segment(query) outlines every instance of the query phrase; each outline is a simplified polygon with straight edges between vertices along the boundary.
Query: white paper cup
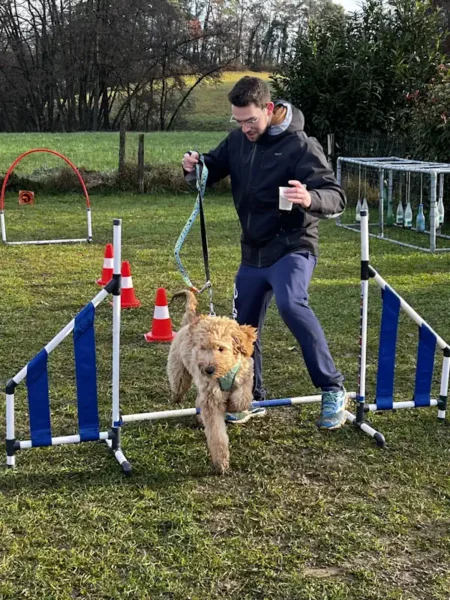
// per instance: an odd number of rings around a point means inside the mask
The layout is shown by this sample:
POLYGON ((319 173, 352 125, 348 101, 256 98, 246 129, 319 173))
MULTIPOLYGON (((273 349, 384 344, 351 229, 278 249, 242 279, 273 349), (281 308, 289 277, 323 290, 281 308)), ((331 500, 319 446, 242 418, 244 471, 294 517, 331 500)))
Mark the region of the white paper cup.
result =
POLYGON ((289 200, 287 198, 285 194, 286 189, 287 190, 292 189, 292 188, 288 186, 289 187, 279 187, 279 209, 282 210, 287 211, 291 211, 292 209, 293 203, 289 200))

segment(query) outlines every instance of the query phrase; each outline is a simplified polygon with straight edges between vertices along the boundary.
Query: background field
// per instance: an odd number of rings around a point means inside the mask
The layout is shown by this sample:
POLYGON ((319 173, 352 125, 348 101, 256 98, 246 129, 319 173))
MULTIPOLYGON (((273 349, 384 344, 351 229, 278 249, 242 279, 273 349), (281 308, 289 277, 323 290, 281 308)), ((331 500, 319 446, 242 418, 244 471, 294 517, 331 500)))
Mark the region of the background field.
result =
MULTIPOLYGON (((100 443, 19 452, 16 473, 0 469, 0 598, 5 599, 206 599, 447 600, 450 586, 449 483, 450 429, 437 422, 434 409, 373 416, 373 423, 385 433, 389 449, 379 450, 366 438, 349 427, 328 436, 315 428, 318 405, 297 409, 275 409, 264 419, 230 429, 232 472, 222 479, 212 475, 203 432, 190 420, 124 426, 123 447, 135 473, 125 480, 116 463, 100 443)), ((94 281, 100 274, 105 243, 111 240, 112 218, 123 218, 123 258, 131 261, 135 291, 144 304, 139 310, 122 312, 121 393, 124 414, 170 406, 165 368, 168 346, 146 344, 143 335, 151 326, 155 289, 162 284, 171 294, 183 285, 173 260, 173 245, 193 206, 193 195, 96 196, 93 203, 94 245, 0 247, 3 304, 0 313, 0 382, 2 386, 99 290, 94 281)), ((321 257, 311 289, 311 303, 322 323, 338 366, 345 374, 349 391, 357 386, 359 318, 359 236, 324 222, 321 226, 321 257)), ((444 337, 449 339, 450 257, 414 253, 376 240, 372 245, 373 264, 444 337)), ((207 196, 207 219, 217 312, 230 315, 233 277, 239 261, 239 229, 228 195, 207 196)), ((314 393, 295 342, 272 305, 263 337, 265 379, 271 398, 314 393)), ((47 198, 34 207, 11 206, 6 215, 9 239, 84 234, 84 211, 77 195, 47 198)), ((50 358, 52 421, 55 434, 76 433, 76 412, 71 342, 67 340, 50 358)), ((103 428, 110 422, 111 308, 107 302, 96 311, 100 409, 103 428)), ((415 375, 416 329, 402 318, 397 363, 397 399, 410 399, 415 375)), ((371 287, 368 383, 369 397, 373 397, 379 316, 379 292, 371 287)), ((193 280, 203 281, 198 227, 194 228, 182 255, 193 280)), ((25 397, 18 386, 17 435, 28 437, 25 397)), ((170 311, 176 329, 179 325, 182 307, 174 304, 170 311)), ((193 391, 184 406, 193 405, 193 391)), ((434 393, 440 392, 435 378, 434 393)))
MULTIPOLYGON (((228 92, 239 78, 251 72, 231 72, 225 74, 219 83, 201 83, 192 93, 193 105, 184 125, 192 131, 154 132, 145 133, 146 163, 152 165, 168 164, 179 165, 183 153, 189 149, 199 149, 204 152, 216 146, 230 128, 230 109, 227 97, 228 92)), ((71 133, 52 134, 40 133, 12 134, 0 133, 0 174, 4 173, 16 158, 22 153, 34 148, 48 148, 62 153, 78 167, 93 171, 106 171, 118 169, 119 137, 118 132, 82 133, 71 133)), ((37 169, 49 169, 63 165, 61 160, 48 154, 30 155, 17 165, 15 172, 19 174, 28 174, 37 169)), ((137 164, 138 138, 139 132, 127 133, 126 159, 132 163, 137 164)), ((268 81, 269 73, 255 73, 260 77, 268 81)))

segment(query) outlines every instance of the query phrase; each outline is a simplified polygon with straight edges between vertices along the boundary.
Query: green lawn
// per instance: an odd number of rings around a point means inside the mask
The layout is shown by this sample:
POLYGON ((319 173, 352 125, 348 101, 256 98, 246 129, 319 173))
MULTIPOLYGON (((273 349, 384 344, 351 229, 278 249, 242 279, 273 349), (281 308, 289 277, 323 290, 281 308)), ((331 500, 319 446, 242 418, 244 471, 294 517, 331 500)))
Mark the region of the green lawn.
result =
MULTIPOLYGON (((0 469, 0 596, 1 600, 153 599, 448 600, 450 585, 450 428, 437 422, 435 409, 373 416, 373 423, 387 436, 388 448, 380 451, 369 439, 349 427, 331 434, 316 431, 317 404, 300 409, 273 409, 266 418, 230 429, 232 471, 224 478, 212 475, 203 432, 195 428, 192 420, 125 425, 122 446, 135 471, 127 480, 103 445, 95 443, 18 452, 16 472, 0 469)), ((3 304, 0 313, 0 382, 2 386, 58 332, 99 289, 93 281, 100 276, 105 242, 111 241, 112 218, 123 218, 123 258, 131 261, 134 287, 143 307, 122 313, 121 360, 121 395, 124 414, 170 407, 165 368, 168 346, 146 344, 142 335, 150 329, 156 288, 164 285, 170 294, 183 286, 173 260, 173 245, 193 206, 193 194, 132 196, 120 194, 93 199, 94 244, 88 245, 0 247, 3 304)), ((357 386, 359 319, 359 236, 336 228, 333 222, 321 222, 321 257, 310 291, 312 305, 322 323, 338 366, 345 374, 349 391, 357 386)), ((450 339, 450 256, 413 252, 375 240, 371 246, 373 264, 445 339, 450 339)), ((230 314, 233 276, 239 261, 239 228, 228 196, 209 195, 206 209, 216 307, 220 314, 230 314)), ((78 196, 54 196, 31 207, 10 206, 6 215, 9 240, 84 235, 84 210, 78 196)), ((314 394, 295 342, 272 305, 263 337, 265 378, 271 397, 314 394)), ((76 433, 72 347, 70 338, 49 357, 53 432, 57 435, 76 433)), ((98 308, 96 322, 100 409, 103 429, 109 427, 111 383, 111 307, 106 302, 98 308)), ((416 328, 401 319, 397 365, 397 399, 410 399, 415 375, 416 328)), ((379 316, 379 292, 371 285, 370 297, 368 395, 373 397, 379 316)), ((198 225, 191 234, 182 257, 195 282, 203 281, 198 225)), ((24 390, 17 387, 16 435, 29 437, 24 390)), ((175 329, 180 325, 181 306, 170 307, 175 329)), ((432 393, 440 393, 437 376, 432 393)), ((194 391, 185 407, 194 405, 194 391)), ((206 295, 200 305, 207 310, 206 295)))
MULTIPOLYGON (((5 173, 16 158, 21 154, 35 148, 47 148, 63 154, 79 168, 84 168, 91 171, 105 171, 116 170, 118 166, 119 144, 119 132, 97 133, 83 132, 79 133, 63 133, 59 134, 43 133, 12 134, 0 133, 0 173, 5 173)), ((226 132, 151 132, 145 134, 145 162, 149 164, 162 164, 179 165, 185 151, 198 148, 204 152, 214 147, 225 137, 226 132)), ((17 166, 13 172, 28 174, 37 169, 47 169, 64 166, 64 161, 47 153, 35 153, 25 157, 17 166)), ((126 158, 135 165, 137 164, 138 134, 130 131, 127 135, 126 158)))
MULTIPOLYGON (((253 74, 268 81, 269 73, 231 72, 224 74, 219 83, 203 82, 192 93, 193 106, 186 119, 185 125, 188 131, 163 132, 150 132, 145 134, 145 162, 150 165, 171 164, 179 165, 183 154, 190 149, 198 149, 204 152, 216 146, 225 136, 230 127, 230 109, 227 94, 237 80, 244 75, 253 74)), ((108 171, 117 169, 119 148, 119 132, 82 133, 22 133, 14 134, 0 133, 0 174, 4 174, 13 162, 19 155, 32 149, 45 148, 62 153, 78 167, 93 171, 108 171)), ((37 153, 25 157, 17 166, 15 170, 16 174, 28 174, 37 169, 48 169, 64 166, 63 160, 46 153, 37 153)), ((136 166, 138 149, 138 132, 127 133, 126 159, 136 166)))

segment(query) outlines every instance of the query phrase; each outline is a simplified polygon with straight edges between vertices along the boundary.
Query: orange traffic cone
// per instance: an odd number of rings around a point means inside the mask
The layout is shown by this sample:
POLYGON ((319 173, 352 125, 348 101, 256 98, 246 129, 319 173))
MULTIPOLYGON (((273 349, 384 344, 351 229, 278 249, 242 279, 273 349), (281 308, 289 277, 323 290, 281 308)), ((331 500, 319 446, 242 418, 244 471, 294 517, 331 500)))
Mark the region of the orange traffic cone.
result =
POLYGON ((105 249, 103 265, 101 278, 96 281, 97 285, 103 286, 107 284, 112 278, 113 274, 113 247, 111 243, 108 243, 105 249))
POLYGON ((170 342, 175 338, 175 333, 172 329, 171 318, 170 320, 166 291, 164 288, 157 288, 154 314, 151 331, 143 335, 147 342, 170 342))
POLYGON ((123 261, 121 269, 122 280, 121 299, 121 308, 136 308, 141 306, 141 302, 135 297, 135 294, 132 281, 130 263, 127 261, 123 261))

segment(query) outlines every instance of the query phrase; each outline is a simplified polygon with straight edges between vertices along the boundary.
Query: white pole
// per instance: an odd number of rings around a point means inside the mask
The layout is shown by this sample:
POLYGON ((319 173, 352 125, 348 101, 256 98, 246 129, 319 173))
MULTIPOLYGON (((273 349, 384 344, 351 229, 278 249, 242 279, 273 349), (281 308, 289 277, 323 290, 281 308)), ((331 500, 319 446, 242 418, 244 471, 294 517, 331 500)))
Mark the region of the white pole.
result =
POLYGON ((380 230, 379 235, 382 239, 384 236, 384 170, 379 168, 379 224, 380 230))
POLYGON ((368 215, 366 210, 361 211, 361 221, 360 225, 361 235, 361 286, 360 309, 360 354, 359 377, 359 387, 357 401, 357 413, 356 418, 358 423, 362 423, 364 419, 364 411, 366 378, 367 342, 368 309, 369 277, 369 246, 368 215))
POLYGON ((92 218, 91 209, 89 208, 87 208, 87 220, 88 232, 88 236, 87 240, 88 242, 92 242, 93 238, 92 229, 92 218))
POLYGON ((5 244, 6 242, 6 231, 5 222, 4 211, 2 210, 1 209, 0 214, 1 234, 2 240, 5 244))
POLYGON ((5 242, 9 245, 45 245, 56 244, 79 243, 85 243, 87 238, 81 238, 79 239, 70 239, 48 240, 22 241, 5 242))
MULTIPOLYGON (((14 393, 10 394, 6 393, 6 443, 13 444, 15 441, 15 424, 14 393)), ((7 457, 7 467, 15 467, 15 455, 8 452, 7 457)))
POLYGON ((445 419, 446 415, 446 409, 448 394, 449 381, 450 361, 449 351, 447 350, 444 355, 442 371, 441 380, 440 394, 440 398, 439 398, 441 406, 438 411, 438 419, 445 419))
MULTIPOLYGON (((51 438, 51 446, 61 445, 74 444, 81 443, 81 437, 78 433, 74 435, 60 436, 51 438)), ((20 450, 33 448, 32 440, 24 440, 19 442, 20 450)), ((104 441, 108 440, 109 434, 108 432, 100 432, 98 439, 104 441)))
POLYGON ((430 250, 435 253, 436 247, 436 232, 438 221, 438 215, 436 198, 437 194, 437 175, 436 171, 431 171, 430 176, 430 250))
POLYGON ((121 317, 121 286, 120 282, 121 274, 121 219, 114 219, 114 238, 113 236, 114 248, 113 277, 119 282, 113 296, 113 352, 112 375, 112 427, 120 427, 120 339, 121 317))
MULTIPOLYGON (((381 409, 375 404, 367 404, 365 408, 371 412, 389 411, 401 409, 413 409, 422 408, 422 407, 417 407, 414 401, 399 401, 397 402, 393 402, 392 407, 385 409, 381 409)), ((438 400, 434 399, 430 399, 430 404, 423 407, 423 408, 438 406, 438 400)))

